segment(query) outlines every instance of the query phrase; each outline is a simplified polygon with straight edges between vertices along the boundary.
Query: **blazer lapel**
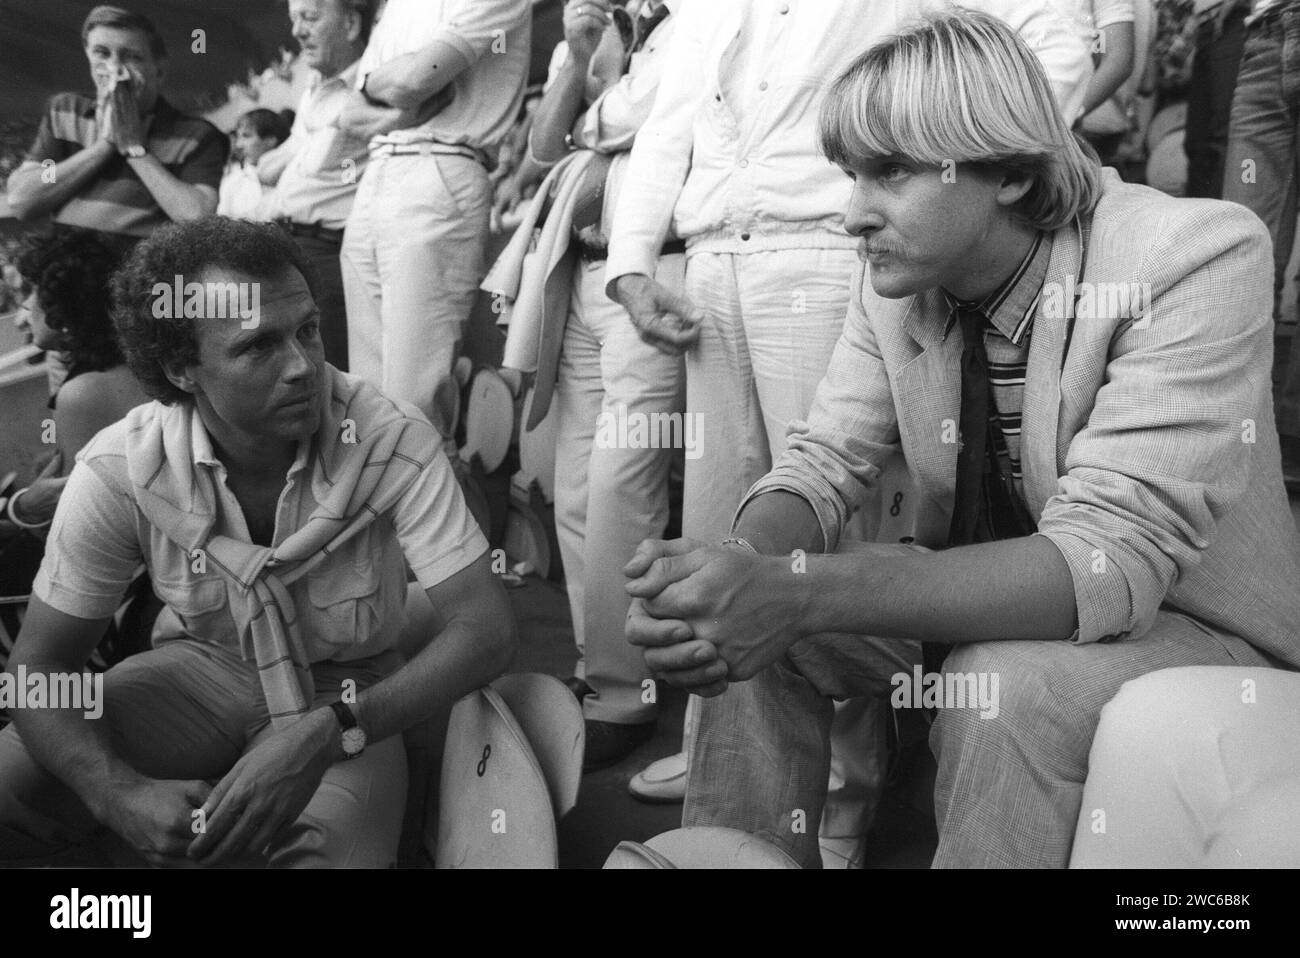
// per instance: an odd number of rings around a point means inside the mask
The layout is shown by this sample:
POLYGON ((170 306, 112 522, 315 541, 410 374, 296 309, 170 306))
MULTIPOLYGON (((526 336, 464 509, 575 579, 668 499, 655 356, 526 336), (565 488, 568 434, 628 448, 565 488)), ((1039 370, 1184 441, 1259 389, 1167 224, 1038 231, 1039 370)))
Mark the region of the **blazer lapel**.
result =
POLYGON ((1024 494, 1033 518, 1040 518, 1046 503, 1056 492, 1060 470, 1068 443, 1061 444, 1059 434, 1062 370, 1075 315, 1076 291, 1080 282, 1082 245, 1079 229, 1072 225, 1054 232, 1052 253, 1031 336, 1022 407, 1022 437, 1021 454, 1024 494))
POLYGON ((948 311, 945 299, 937 289, 912 297, 909 308, 899 323, 899 329, 907 336, 893 345, 913 353, 902 352, 895 377, 895 402, 901 441, 908 463, 922 486, 937 500, 950 502, 954 494, 958 448, 957 432, 960 421, 961 389, 960 363, 963 344, 959 330, 955 328, 945 337, 944 328, 948 311))

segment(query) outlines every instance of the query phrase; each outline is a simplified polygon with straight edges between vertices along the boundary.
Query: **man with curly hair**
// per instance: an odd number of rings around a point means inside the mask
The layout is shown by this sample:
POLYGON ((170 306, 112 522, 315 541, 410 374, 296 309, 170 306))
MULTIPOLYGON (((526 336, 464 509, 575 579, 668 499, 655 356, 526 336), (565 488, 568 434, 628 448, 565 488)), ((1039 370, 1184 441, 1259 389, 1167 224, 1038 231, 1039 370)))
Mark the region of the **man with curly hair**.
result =
POLYGON ((164 610, 150 651, 129 658, 105 674, 102 722, 59 707, 16 709, 13 726, 0 733, 0 861, 39 857, 109 827, 153 864, 213 864, 262 856, 275 867, 385 867, 395 862, 406 791, 406 756, 399 733, 419 722, 444 723, 452 702, 502 673, 514 649, 514 626, 502 588, 491 572, 486 542, 468 513, 432 426, 417 410, 324 363, 312 270, 295 244, 275 226, 211 218, 165 227, 140 245, 114 281, 114 315, 128 363, 153 400, 100 434, 83 451, 64 492, 10 669, 53 677, 80 671, 139 564, 145 563, 164 610), (170 309, 173 282, 210 289, 250 289, 258 310, 253 322, 226 311, 170 309), (408 566, 418 581, 426 635, 402 636, 408 566))

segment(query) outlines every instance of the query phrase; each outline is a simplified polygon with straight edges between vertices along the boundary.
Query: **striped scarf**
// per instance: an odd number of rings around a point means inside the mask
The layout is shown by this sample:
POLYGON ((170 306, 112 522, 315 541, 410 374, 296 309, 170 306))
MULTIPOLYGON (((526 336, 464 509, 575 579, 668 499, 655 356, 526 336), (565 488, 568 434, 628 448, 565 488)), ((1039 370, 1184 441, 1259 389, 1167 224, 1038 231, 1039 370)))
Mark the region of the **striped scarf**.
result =
POLYGON ((318 505, 304 524, 272 549, 215 533, 218 499, 213 472, 195 466, 192 453, 192 431, 203 426, 192 403, 171 406, 152 404, 153 415, 138 421, 127 438, 127 470, 139 507, 147 519, 190 556, 198 549, 226 579, 231 612, 236 622, 245 659, 251 645, 273 727, 284 728, 306 712, 314 695, 314 685, 289 586, 326 560, 341 545, 394 505, 441 448, 436 431, 427 421, 410 415, 369 385, 327 366, 330 388, 322 393, 322 418, 310 450, 312 492, 318 505))

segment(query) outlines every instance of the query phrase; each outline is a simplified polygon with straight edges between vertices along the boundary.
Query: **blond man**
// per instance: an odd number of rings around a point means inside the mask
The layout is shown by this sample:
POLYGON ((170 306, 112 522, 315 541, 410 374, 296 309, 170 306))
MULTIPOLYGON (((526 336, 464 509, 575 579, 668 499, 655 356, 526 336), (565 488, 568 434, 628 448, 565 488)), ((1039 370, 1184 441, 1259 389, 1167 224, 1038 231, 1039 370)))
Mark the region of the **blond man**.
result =
POLYGON ((1072 138, 1037 59, 1011 29, 984 14, 951 12, 931 18, 863 54, 833 83, 820 119, 826 154, 856 179, 845 226, 862 240, 863 265, 849 317, 807 422, 793 425, 787 452, 745 498, 727 544, 644 543, 628 570, 637 599, 628 632, 656 673, 710 697, 701 715, 683 823, 728 825, 760 834, 814 866, 816 825, 824 800, 832 697, 889 694, 895 707, 938 706, 930 742, 936 754, 937 866, 1064 866, 1068 861, 1092 737, 1101 709, 1125 681, 1159 668, 1184 665, 1300 665, 1298 544, 1283 492, 1269 390, 1268 242, 1260 222, 1231 203, 1172 199, 1095 167, 1072 138), (832 556, 854 509, 869 495, 886 459, 901 448, 920 494, 915 546, 872 546, 832 556))

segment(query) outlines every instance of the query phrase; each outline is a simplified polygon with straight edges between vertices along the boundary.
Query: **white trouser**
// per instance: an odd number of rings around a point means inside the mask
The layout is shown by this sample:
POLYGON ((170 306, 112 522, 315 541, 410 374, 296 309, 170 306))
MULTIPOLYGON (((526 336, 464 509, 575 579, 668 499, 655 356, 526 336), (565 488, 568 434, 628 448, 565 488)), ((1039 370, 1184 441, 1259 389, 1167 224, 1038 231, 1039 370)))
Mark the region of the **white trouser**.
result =
MULTIPOLYGON (((694 253, 687 262, 686 293, 696 306, 709 314, 698 343, 687 354, 687 410, 702 417, 703 455, 686 463, 682 535, 715 543, 729 533, 736 508, 751 485, 768 472, 785 448, 789 422, 806 419, 847 316, 852 276, 859 265, 856 250, 812 248, 744 254, 694 253)), ((839 704, 832 730, 833 770, 824 829, 828 835, 851 836, 867 829, 883 783, 887 754, 872 745, 883 739, 879 724, 892 720, 884 703, 858 698, 839 704)), ((880 493, 862 509, 847 536, 872 542, 881 532, 880 493)), ((907 488, 902 460, 897 457, 882 477, 881 488, 907 488)))
MULTIPOLYGON (((580 660, 580 674, 595 692, 583 701, 586 718, 632 725, 655 718, 656 705, 641 651, 627 642, 624 631, 629 602, 622 570, 643 538, 661 538, 668 518, 668 475, 675 449, 663 448, 665 439, 685 439, 683 359, 663 354, 641 340, 625 310, 604 294, 604 262, 578 262, 555 392, 558 409, 555 518, 580 660), (679 432, 667 435, 652 426, 665 414, 676 416, 679 432), (660 448, 646 447, 652 438, 660 448)), ((682 255, 662 257, 655 278, 674 292, 681 289, 686 259, 682 255)))
POLYGON ((411 402, 427 415, 450 443, 454 425, 456 383, 452 372, 465 326, 483 276, 491 197, 488 175, 480 163, 464 156, 434 153, 372 158, 362 176, 344 237, 341 260, 348 319, 349 369, 390 395, 411 402))

